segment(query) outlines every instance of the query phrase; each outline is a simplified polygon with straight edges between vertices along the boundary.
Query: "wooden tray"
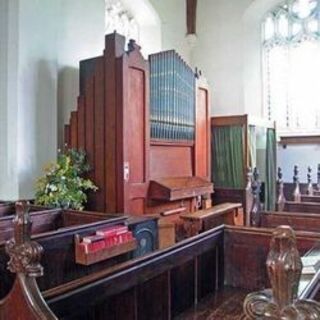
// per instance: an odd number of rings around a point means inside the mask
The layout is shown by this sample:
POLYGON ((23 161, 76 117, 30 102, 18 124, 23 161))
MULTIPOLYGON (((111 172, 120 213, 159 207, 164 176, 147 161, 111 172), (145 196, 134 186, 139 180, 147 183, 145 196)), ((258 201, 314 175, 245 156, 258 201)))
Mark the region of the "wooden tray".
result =
POLYGON ((88 266, 111 258, 120 255, 127 253, 136 249, 137 247, 137 243, 136 239, 134 239, 125 243, 120 244, 94 252, 86 253, 79 247, 80 241, 80 236, 75 234, 75 255, 76 263, 79 264, 88 266))

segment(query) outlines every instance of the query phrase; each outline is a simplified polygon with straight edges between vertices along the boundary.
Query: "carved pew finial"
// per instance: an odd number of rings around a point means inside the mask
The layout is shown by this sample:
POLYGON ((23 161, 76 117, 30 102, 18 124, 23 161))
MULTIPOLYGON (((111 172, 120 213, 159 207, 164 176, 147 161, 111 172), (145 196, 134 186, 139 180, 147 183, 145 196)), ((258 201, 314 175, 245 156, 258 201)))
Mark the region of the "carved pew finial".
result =
POLYGON ((318 164, 317 169, 317 190, 320 191, 320 164, 318 164))
POLYGON ((253 203, 252 184, 252 170, 250 166, 249 168, 248 166, 246 178, 247 176, 247 181, 245 191, 245 213, 246 217, 245 218, 245 222, 247 226, 250 226, 250 215, 253 203))
POLYGON ((284 194, 284 187, 282 170, 279 166, 277 174, 278 175, 277 184, 277 197, 276 210, 279 211, 284 211, 285 204, 286 200, 284 194))
POLYGON ((36 242, 31 241, 31 237, 32 223, 29 214, 29 207, 27 202, 16 202, 16 214, 13 221, 14 233, 14 238, 6 243, 6 251, 10 258, 8 264, 8 268, 11 272, 16 274, 15 280, 12 288, 9 294, 1 301, 0 315, 0 319, 9 319, 8 315, 10 315, 10 319, 33 320, 58 320, 45 302, 36 282, 36 277, 43 276, 43 268, 40 263, 40 259, 43 252, 42 246, 36 242))
POLYGON ((252 185, 252 190, 253 200, 250 217, 251 215, 251 225, 256 227, 260 226, 261 214, 261 213, 260 190, 261 186, 259 179, 259 172, 257 168, 254 168, 253 174, 252 185))
POLYGON ((309 166, 307 170, 307 179, 308 183, 307 188, 307 195, 308 195, 312 196, 313 194, 312 176, 312 170, 310 166, 309 166))
POLYGON ((300 191, 299 178, 298 174, 299 174, 298 166, 296 164, 294 167, 294 173, 293 180, 294 186, 293 197, 293 201, 296 202, 301 202, 301 195, 300 191))
POLYGON ((136 42, 134 39, 130 39, 128 43, 128 52, 130 53, 134 51, 138 51, 138 53, 141 49, 141 48, 136 42))
POLYGON ((271 243, 266 265, 272 289, 254 293, 247 295, 244 304, 244 312, 248 319, 284 319, 288 320, 309 319, 320 319, 320 304, 314 301, 308 300, 297 300, 298 287, 302 269, 302 264, 297 247, 295 233, 289 226, 280 226, 275 229, 271 243))
POLYGON ((10 259, 8 263, 8 268, 11 272, 16 273, 22 273, 27 276, 34 277, 38 277, 43 275, 43 269, 40 264, 40 260, 43 249, 38 243, 31 241, 31 233, 32 223, 30 219, 29 212, 29 207, 27 202, 16 202, 16 213, 15 217, 13 221, 14 233, 14 238, 8 241, 6 245, 6 251, 9 255, 10 259))

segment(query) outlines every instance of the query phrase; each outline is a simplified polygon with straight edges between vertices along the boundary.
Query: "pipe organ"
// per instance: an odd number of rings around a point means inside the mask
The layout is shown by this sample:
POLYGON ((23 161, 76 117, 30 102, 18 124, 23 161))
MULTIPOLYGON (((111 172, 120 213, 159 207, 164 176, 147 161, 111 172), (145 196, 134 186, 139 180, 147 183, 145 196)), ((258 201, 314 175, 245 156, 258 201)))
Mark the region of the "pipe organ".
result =
POLYGON ((99 188, 98 192, 89 196, 89 209, 105 212, 120 212, 133 215, 152 214, 158 215, 162 221, 178 223, 180 212, 192 212, 200 208, 203 203, 207 203, 213 190, 213 186, 210 180, 210 124, 208 87, 203 77, 196 74, 175 51, 171 50, 150 55, 148 60, 144 59, 140 52, 140 48, 134 41, 130 41, 126 52, 124 37, 115 33, 106 36, 104 53, 100 57, 80 61, 80 92, 77 109, 71 113, 70 122, 65 127, 65 142, 70 148, 85 149, 92 168, 89 176, 99 188))

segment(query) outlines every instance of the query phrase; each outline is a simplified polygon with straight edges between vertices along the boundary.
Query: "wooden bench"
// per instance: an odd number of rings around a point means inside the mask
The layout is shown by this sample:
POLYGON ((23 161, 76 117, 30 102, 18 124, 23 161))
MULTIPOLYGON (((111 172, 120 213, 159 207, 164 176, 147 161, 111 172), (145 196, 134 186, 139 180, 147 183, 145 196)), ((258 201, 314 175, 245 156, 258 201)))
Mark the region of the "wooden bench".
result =
MULTIPOLYGON (((42 269, 40 264, 41 246, 30 240, 28 224, 20 220, 20 224, 16 226, 15 233, 16 237, 15 241, 16 247, 11 244, 9 252, 11 257, 10 270, 17 274, 13 289, 0 303, 0 319, 41 320, 54 320, 58 319, 71 320, 128 320, 177 319, 187 310, 195 310, 208 298, 217 303, 212 305, 213 319, 239 319, 243 312, 238 306, 246 292, 263 289, 270 286, 265 265, 272 236, 272 230, 222 225, 176 244, 171 247, 134 260, 128 261, 110 268, 98 269, 90 269, 83 267, 87 274, 73 280, 65 279, 62 283, 43 290, 38 285, 44 270, 44 280, 52 276, 46 267, 42 269), (29 260, 25 260, 25 253, 31 245, 33 249, 29 260), (238 305, 232 309, 232 301, 238 305)), ((297 233, 297 244, 300 254, 304 254, 320 240, 320 235, 311 233, 297 233)), ((61 272, 67 267, 59 262, 52 254, 55 248, 44 247, 43 259, 49 254, 52 265, 61 272)), ((306 298, 313 298, 316 293, 316 283, 312 282, 308 288, 306 298)), ((291 284, 287 284, 287 288, 292 288, 291 284)), ((194 317, 189 319, 203 319, 194 317)))
POLYGON ((320 196, 318 195, 301 195, 301 202, 308 202, 319 203, 320 201, 320 196))
POLYGON ((320 232, 320 214, 309 213, 289 212, 275 212, 269 211, 265 212, 261 211, 261 221, 260 226, 264 228, 274 228, 280 225, 287 225, 291 226, 295 230, 307 231, 316 232, 320 232))
POLYGON ((222 224, 234 225, 234 217, 238 215, 238 210, 243 207, 241 203, 223 203, 204 210, 200 210, 195 212, 183 214, 180 215, 180 218, 183 219, 184 227, 186 231, 188 236, 193 236, 222 224))
MULTIPOLYGON (((251 219, 256 227, 270 228, 274 228, 280 225, 289 225, 295 230, 309 231, 316 232, 320 232, 320 211, 316 211, 320 208, 320 203, 302 202, 286 201, 283 191, 284 187, 282 180, 282 175, 281 170, 278 170, 278 195, 277 206, 278 211, 264 211, 261 206, 260 199, 256 194, 259 193, 259 188, 256 190, 251 189, 253 194, 255 191, 253 205, 250 214, 251 219)), ((254 181, 254 184, 259 186, 259 181, 254 181)))
POLYGON ((299 180, 298 173, 298 169, 295 165, 294 170, 293 184, 285 184, 282 179, 282 173, 281 168, 278 168, 277 193, 277 204, 276 202, 277 211, 298 212, 316 213, 320 215, 320 196, 315 193, 310 178, 308 178, 309 182, 307 188, 308 194, 301 194, 301 186, 299 180), (288 199, 292 199, 289 202, 288 199))
MULTIPOLYGON (((94 212, 56 209, 39 212, 30 214, 30 232, 32 236, 32 240, 36 241, 43 247, 46 252, 41 261, 49 277, 43 277, 38 280, 39 287, 44 290, 60 284, 67 280, 74 280, 87 274, 91 271, 96 271, 107 268, 157 249, 157 219, 146 217, 130 217, 123 215, 98 213, 94 212), (94 234, 96 230, 101 230, 112 225, 126 225, 133 234, 137 241, 137 247, 134 251, 85 267, 75 261, 75 237, 78 236, 82 237, 94 234), (57 262, 62 267, 57 269, 57 262)), ((6 265, 8 261, 8 257, 5 251, 5 242, 14 236, 14 222, 11 216, 11 220, 6 219, 6 225, 0 220, 0 299, 7 294, 12 286, 13 280, 12 274, 6 272, 6 265)), ((16 210, 26 210, 26 207, 22 208, 16 210)))

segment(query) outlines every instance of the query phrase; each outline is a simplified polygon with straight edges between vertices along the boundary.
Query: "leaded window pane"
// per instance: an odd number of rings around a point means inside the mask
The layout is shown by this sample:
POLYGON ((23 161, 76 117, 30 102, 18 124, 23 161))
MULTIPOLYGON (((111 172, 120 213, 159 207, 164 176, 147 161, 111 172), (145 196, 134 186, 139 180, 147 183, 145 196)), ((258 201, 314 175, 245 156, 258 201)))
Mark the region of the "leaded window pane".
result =
POLYGON ((123 35, 128 39, 133 39, 139 42, 139 27, 136 21, 132 15, 124 7, 121 1, 117 0, 105 0, 105 34, 113 33, 115 31, 123 35))
POLYGON ((264 101, 269 119, 277 120, 277 125, 280 131, 290 131, 313 132, 320 129, 320 54, 320 0, 287 0, 286 2, 267 13, 263 22, 263 35, 264 75, 263 79, 264 87, 264 101))
POLYGON ((295 0, 292 6, 292 12, 298 17, 302 19, 307 18, 317 6, 317 1, 315 0, 295 0))
POLYGON ((282 37, 287 38, 289 34, 289 26, 288 17, 286 13, 281 13, 278 18, 278 31, 279 33, 282 37))
POLYGON ((275 27, 273 18, 270 15, 266 20, 264 26, 264 39, 267 40, 271 39, 274 36, 275 32, 275 27))

